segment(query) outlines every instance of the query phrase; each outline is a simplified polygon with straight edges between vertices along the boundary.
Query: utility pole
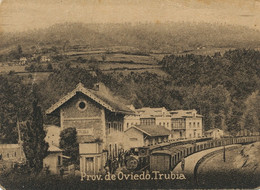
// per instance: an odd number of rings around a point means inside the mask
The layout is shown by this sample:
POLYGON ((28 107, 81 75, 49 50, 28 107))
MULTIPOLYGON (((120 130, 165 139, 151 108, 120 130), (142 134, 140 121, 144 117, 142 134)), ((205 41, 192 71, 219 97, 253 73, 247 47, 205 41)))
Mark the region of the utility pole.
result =
POLYGON ((226 159, 225 150, 225 145, 224 143, 223 154, 223 160, 225 163, 226 159))
POLYGON ((21 137, 20 128, 20 124, 17 116, 17 123, 18 137, 18 144, 20 148, 20 159, 22 162, 22 144, 21 137))

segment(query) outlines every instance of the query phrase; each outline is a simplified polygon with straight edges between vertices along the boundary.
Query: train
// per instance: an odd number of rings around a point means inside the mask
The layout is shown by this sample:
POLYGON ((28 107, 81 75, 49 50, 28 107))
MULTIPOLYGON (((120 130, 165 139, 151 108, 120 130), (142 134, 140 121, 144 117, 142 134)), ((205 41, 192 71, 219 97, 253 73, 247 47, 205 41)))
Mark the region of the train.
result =
POLYGON ((127 156, 126 157, 126 168, 130 171, 138 171, 149 170, 150 164, 150 156, 152 152, 159 149, 164 149, 188 144, 201 142, 213 139, 211 138, 201 138, 197 139, 193 139, 173 141, 162 143, 150 146, 138 147, 131 148, 129 151, 129 155, 127 156))
POLYGON ((184 158, 194 153, 204 150, 216 147, 229 145, 234 144, 243 144, 252 143, 258 141, 260 141, 260 136, 253 136, 249 137, 234 137, 211 140, 197 143, 174 147, 168 149, 156 150, 150 153, 150 170, 152 171, 156 171, 167 172, 172 171, 179 162, 184 158))
POLYGON ((131 171, 142 171, 146 170, 155 171, 167 172, 172 171, 177 164, 185 157, 197 152, 211 148, 228 145, 235 144, 241 144, 252 143, 260 140, 260 136, 251 136, 249 137, 230 137, 219 139, 206 138, 200 139, 190 140, 186 140, 175 142, 171 142, 144 147, 136 147, 130 149, 130 155, 126 159, 126 168, 131 171))

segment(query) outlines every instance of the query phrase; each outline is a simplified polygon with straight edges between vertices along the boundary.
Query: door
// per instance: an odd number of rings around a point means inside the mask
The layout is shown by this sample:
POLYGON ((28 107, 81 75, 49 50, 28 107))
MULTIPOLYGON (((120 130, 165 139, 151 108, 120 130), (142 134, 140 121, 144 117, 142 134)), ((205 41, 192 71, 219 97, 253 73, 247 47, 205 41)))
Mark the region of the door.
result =
POLYGON ((94 173, 94 157, 87 157, 85 163, 85 171, 87 175, 93 175, 94 173))

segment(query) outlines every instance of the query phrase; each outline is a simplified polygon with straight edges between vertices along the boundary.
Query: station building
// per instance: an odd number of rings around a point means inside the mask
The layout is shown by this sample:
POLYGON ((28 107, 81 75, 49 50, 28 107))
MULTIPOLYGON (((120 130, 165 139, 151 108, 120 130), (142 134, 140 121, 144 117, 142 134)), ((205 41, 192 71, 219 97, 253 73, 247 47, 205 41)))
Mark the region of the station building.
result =
POLYGON ((79 83, 76 88, 50 107, 46 112, 47 115, 53 115, 59 117, 61 130, 72 127, 77 129, 77 139, 79 143, 80 157, 80 166, 81 172, 88 174, 95 174, 100 172, 103 168, 108 157, 117 157, 120 149, 124 148, 124 131, 123 126, 124 116, 129 115, 134 115, 135 113, 125 104, 126 100, 118 97, 114 96, 112 92, 101 83, 95 84, 93 89, 88 89, 83 86, 83 84, 79 83))

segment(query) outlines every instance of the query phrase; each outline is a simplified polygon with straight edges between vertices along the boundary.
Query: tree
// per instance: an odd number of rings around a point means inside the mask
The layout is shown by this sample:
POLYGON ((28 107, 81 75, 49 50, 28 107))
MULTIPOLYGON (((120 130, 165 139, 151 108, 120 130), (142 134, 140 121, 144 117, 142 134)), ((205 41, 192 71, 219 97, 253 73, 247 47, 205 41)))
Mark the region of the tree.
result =
POLYGON ((53 67, 51 63, 48 63, 47 68, 48 71, 52 71, 53 69, 53 67))
POLYGON ((79 162, 79 145, 77 141, 77 132, 75 128, 67 128, 63 130, 60 135, 60 148, 64 150, 64 154, 70 157, 69 162, 74 164, 78 164, 79 162))
POLYGON ((105 54, 102 54, 102 57, 101 55, 103 63, 105 62, 107 57, 106 56, 105 54))
POLYGON ((22 55, 23 51, 21 45, 18 45, 17 48, 17 52, 20 58, 22 55))
POLYGON ((249 131, 259 131, 260 129, 260 99, 259 90, 257 90, 254 92, 246 99, 245 104, 245 109, 242 117, 241 118, 241 123, 240 121, 241 127, 241 129, 245 129, 244 128, 251 130, 249 131))
POLYGON ((28 166, 35 172, 38 173, 42 170, 43 166, 43 159, 47 156, 48 152, 48 143, 44 140, 46 136, 46 132, 44 131, 43 124, 43 117, 41 109, 40 105, 39 107, 37 101, 33 101, 33 110, 31 116, 31 121, 28 121, 24 129, 23 136, 23 148, 28 162, 28 166))

